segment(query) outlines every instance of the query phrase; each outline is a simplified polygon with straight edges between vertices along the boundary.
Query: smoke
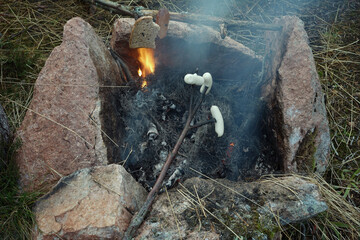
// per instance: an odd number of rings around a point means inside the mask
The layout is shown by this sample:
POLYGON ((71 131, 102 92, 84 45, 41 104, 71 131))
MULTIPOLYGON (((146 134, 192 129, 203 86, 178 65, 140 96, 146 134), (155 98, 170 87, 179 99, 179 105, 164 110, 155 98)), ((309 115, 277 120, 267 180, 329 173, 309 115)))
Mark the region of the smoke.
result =
MULTIPOLYGON (((122 160, 127 159, 125 166, 133 168, 133 172, 138 172, 137 179, 143 178, 148 181, 150 186, 156 173, 145 170, 144 165, 161 166, 166 154, 174 144, 183 124, 182 120, 186 115, 187 103, 183 105, 185 100, 189 98, 188 91, 183 89, 183 76, 187 73, 193 73, 197 67, 200 75, 209 71, 214 77, 214 87, 204 103, 204 109, 208 109, 214 104, 219 106, 225 121, 225 133, 223 138, 216 138, 213 130, 201 129, 197 132, 189 134, 182 147, 183 155, 189 165, 193 165, 193 160, 200 164, 198 169, 208 170, 207 174, 221 175, 225 172, 226 177, 232 180, 236 180, 249 174, 269 173, 277 168, 277 160, 269 138, 263 137, 267 134, 264 125, 267 113, 261 97, 261 91, 262 67, 260 61, 251 60, 251 57, 240 57, 233 49, 222 46, 218 43, 208 41, 194 43, 190 41, 173 37, 164 39, 158 42, 156 55, 159 65, 157 69, 163 69, 162 74, 157 70, 152 87, 150 82, 150 92, 139 92, 129 97, 121 106, 129 106, 128 110, 123 112, 124 124, 128 130, 123 142, 132 143, 132 148, 125 148, 122 160), (150 125, 157 125, 159 136, 154 140, 148 140, 147 133, 150 125), (153 158, 157 158, 155 162, 143 162, 153 158), (200 163, 203 157, 205 163, 200 163)), ((235 20, 255 21, 261 23, 271 23, 274 18, 288 14, 292 15, 300 13, 302 8, 317 1, 275 1, 261 0, 257 1, 213 0, 189 1, 187 10, 192 13, 235 20)), ((228 29, 228 36, 255 51, 259 55, 263 55, 265 46, 264 37, 264 30, 234 27, 228 29)), ((207 118, 204 110, 202 115, 196 121, 207 118)), ((196 33, 201 32, 201 24, 197 24, 197 28, 196 33)), ((178 166, 185 162, 179 160, 178 166)), ((219 26, 211 26, 216 30, 219 26)))
POLYGON ((224 0, 200 0, 196 1, 191 1, 189 8, 193 10, 191 11, 198 14, 206 15, 210 16, 225 17, 229 15, 232 15, 231 6, 232 5, 229 5, 230 1, 224 0))

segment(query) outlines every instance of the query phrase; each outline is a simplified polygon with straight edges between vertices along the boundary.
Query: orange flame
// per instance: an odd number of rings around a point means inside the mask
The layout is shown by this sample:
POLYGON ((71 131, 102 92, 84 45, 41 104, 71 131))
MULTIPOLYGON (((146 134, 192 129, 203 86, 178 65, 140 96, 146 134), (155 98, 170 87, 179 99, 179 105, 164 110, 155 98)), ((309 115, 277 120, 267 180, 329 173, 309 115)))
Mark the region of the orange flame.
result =
POLYGON ((142 72, 140 68, 139 67, 138 72, 139 77, 143 76, 142 75, 142 72))
POLYGON ((141 85, 141 88, 143 88, 147 87, 147 81, 145 80, 144 79, 141 85))
POLYGON ((236 146, 235 145, 235 143, 231 142, 230 145, 232 147, 236 146))
POLYGON ((154 73, 155 69, 155 65, 154 50, 150 48, 138 48, 137 50, 139 55, 138 59, 141 64, 141 68, 138 72, 139 76, 144 77, 149 74, 154 73))

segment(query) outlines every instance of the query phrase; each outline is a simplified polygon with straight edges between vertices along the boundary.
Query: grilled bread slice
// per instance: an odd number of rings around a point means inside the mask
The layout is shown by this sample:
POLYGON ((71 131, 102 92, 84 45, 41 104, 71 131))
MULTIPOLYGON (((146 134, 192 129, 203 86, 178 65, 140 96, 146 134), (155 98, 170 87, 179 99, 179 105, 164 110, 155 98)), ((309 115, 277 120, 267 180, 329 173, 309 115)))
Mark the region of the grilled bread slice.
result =
POLYGON ((156 48, 155 43, 155 39, 157 36, 160 29, 160 26, 153 22, 153 20, 151 16, 145 16, 140 18, 135 22, 135 23, 131 32, 129 44, 130 48, 151 48, 155 49, 156 48))

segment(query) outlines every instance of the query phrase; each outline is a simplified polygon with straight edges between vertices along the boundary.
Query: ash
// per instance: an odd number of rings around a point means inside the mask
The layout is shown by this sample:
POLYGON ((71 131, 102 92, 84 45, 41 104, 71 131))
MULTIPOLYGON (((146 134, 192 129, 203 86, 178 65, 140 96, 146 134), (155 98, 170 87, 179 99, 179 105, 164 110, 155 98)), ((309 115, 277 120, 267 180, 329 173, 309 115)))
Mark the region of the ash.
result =
MULTIPOLYGON (((266 114, 259 96, 260 88, 251 82, 246 83, 235 79, 222 80, 214 78, 213 87, 196 114, 192 124, 196 124, 211 118, 210 109, 211 105, 217 105, 222 113, 225 125, 225 131, 223 136, 219 138, 215 132, 213 123, 189 131, 180 148, 166 176, 165 185, 170 188, 177 183, 191 177, 201 177, 192 168, 212 178, 227 178, 234 181, 245 180, 252 180, 264 174, 272 173, 279 169, 278 159, 262 122, 266 114)), ((141 184, 149 190, 154 184, 168 155, 172 150, 185 124, 187 118, 191 94, 196 102, 200 97, 199 87, 193 87, 184 83, 183 78, 189 72, 158 68, 155 74, 147 77, 148 86, 140 90, 141 78, 135 83, 129 83, 130 87, 120 93, 120 112, 123 129, 121 143, 121 155, 118 163, 123 165, 141 184)), ((200 71, 199 75, 204 73, 200 71)))

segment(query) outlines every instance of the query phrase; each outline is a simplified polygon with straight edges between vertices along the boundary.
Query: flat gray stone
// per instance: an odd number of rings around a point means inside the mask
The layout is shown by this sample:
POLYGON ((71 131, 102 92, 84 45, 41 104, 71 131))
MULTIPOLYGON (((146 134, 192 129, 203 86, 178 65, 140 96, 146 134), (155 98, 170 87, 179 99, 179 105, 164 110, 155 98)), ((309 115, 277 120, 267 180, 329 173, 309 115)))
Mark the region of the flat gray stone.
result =
POLYGON ((279 231, 278 221, 282 225, 304 220, 327 210, 327 205, 320 195, 318 186, 302 178, 288 177, 272 178, 248 183, 240 182, 232 182, 224 179, 208 180, 197 178, 192 178, 185 181, 183 185, 169 191, 169 198, 165 192, 158 197, 147 219, 140 229, 137 239, 177 239, 181 238, 187 239, 195 233, 200 233, 210 239, 220 239, 220 235, 225 239, 231 239, 235 236, 228 229, 232 229, 237 235, 245 239, 262 236, 262 239, 270 238, 272 233, 279 231))

